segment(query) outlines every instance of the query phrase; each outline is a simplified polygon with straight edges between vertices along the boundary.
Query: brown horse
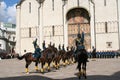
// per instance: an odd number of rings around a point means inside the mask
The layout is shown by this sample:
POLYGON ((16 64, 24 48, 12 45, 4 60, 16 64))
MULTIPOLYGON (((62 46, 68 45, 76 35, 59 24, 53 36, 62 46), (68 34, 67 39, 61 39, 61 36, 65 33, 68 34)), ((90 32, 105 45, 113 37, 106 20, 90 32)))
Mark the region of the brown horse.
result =
POLYGON ((33 53, 31 52, 29 52, 23 55, 24 56, 19 56, 18 54, 17 58, 20 60, 25 59, 26 63, 25 67, 26 69, 26 73, 29 73, 28 66, 33 62, 35 62, 35 68, 37 72, 38 70, 38 64, 40 61, 39 60, 40 56, 39 58, 35 58, 33 57, 33 53))
POLYGON ((26 69, 26 73, 29 73, 28 66, 33 62, 35 62, 36 70, 37 72, 38 70, 38 63, 41 63, 41 69, 40 70, 43 74, 44 70, 44 67, 46 63, 48 64, 47 68, 49 72, 50 70, 50 65, 54 58, 55 59, 56 58, 57 48, 52 47, 54 46, 49 46, 49 47, 42 51, 41 53, 41 57, 35 58, 33 57, 33 53, 31 52, 29 52, 23 55, 24 56, 19 56, 18 54, 17 58, 20 60, 21 60, 25 58, 26 63, 25 67, 26 69))
POLYGON ((53 61, 53 58, 54 58, 55 54, 54 50, 51 47, 46 48, 42 53, 42 57, 40 58, 40 62, 41 62, 41 68, 42 68, 41 71, 44 72, 43 66, 45 65, 46 62, 49 65, 47 66, 48 71, 50 71, 50 64, 51 64, 51 62, 53 61), (42 58, 42 59, 41 59, 42 58), (43 69, 43 70, 42 69, 43 69))
POLYGON ((70 51, 68 51, 66 52, 67 64, 73 63, 74 59, 74 49, 75 48, 71 47, 70 51))

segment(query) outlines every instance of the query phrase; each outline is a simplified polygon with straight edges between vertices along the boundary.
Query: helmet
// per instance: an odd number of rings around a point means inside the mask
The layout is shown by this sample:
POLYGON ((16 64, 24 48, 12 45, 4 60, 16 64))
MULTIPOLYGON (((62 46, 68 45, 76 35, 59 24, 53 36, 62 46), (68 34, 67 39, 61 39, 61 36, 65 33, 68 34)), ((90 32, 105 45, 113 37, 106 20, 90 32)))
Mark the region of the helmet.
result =
POLYGON ((81 38, 81 36, 79 32, 77 35, 78 38, 81 38))

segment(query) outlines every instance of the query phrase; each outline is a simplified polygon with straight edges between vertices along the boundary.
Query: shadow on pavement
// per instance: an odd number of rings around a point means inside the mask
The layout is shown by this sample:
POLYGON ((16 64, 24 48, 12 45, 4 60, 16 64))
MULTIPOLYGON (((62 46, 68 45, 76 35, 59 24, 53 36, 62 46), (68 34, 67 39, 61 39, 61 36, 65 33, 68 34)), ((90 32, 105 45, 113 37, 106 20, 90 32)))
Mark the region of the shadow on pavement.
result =
MULTIPOLYGON (((27 75, 23 76, 11 77, 0 78, 0 80, 79 80, 77 76, 75 77, 68 78, 62 79, 54 79, 42 76, 36 75, 27 75)), ((102 75, 88 75, 86 80, 115 80, 120 80, 120 71, 118 72, 117 72, 110 76, 102 75)), ((84 78, 79 79, 81 80, 85 80, 84 78)))

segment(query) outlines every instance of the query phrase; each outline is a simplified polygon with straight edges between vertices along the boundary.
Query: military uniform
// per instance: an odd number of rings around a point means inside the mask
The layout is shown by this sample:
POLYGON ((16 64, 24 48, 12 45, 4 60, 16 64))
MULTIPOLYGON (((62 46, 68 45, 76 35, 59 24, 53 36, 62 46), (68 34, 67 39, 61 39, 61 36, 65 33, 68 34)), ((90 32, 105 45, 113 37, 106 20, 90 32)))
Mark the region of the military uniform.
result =
POLYGON ((61 46, 60 43, 58 47, 59 51, 61 50, 61 46))
POLYGON ((62 50, 65 51, 64 45, 63 43, 62 50))
POLYGON ((44 40, 42 46, 44 51, 46 49, 45 42, 44 40))
MULTIPOLYGON (((84 44, 84 33, 83 31, 81 35, 79 34, 78 33, 76 40, 75 38, 75 43, 76 47, 75 54, 76 62, 77 60, 77 53, 80 51, 85 51, 85 53, 88 59, 88 57, 87 52, 86 52, 84 44)), ((87 59, 87 61, 88 61, 88 60, 87 59)))
POLYGON ((34 42, 33 40, 34 49, 36 49, 37 45, 37 38, 34 42))
POLYGON ((34 48, 35 50, 33 54, 34 59, 35 58, 37 58, 41 57, 41 50, 37 44, 37 39, 34 41, 33 42, 34 48))
POLYGON ((77 52, 83 49, 85 49, 84 44, 84 32, 82 32, 82 38, 80 34, 78 34, 76 40, 75 38, 76 49, 75 54, 77 54, 77 52))

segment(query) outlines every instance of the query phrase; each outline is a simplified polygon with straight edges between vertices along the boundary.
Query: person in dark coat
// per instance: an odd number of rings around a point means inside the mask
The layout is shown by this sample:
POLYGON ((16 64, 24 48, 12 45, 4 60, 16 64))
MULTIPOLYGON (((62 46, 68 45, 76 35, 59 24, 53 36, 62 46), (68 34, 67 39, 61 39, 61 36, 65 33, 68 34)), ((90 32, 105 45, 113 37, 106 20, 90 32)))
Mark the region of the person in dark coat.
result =
POLYGON ((37 37, 34 42, 33 40, 34 49, 36 49, 37 45, 37 37))
MULTIPOLYGON (((77 53, 80 51, 85 51, 86 57, 88 58, 87 52, 86 52, 84 44, 84 32, 81 33, 83 34, 78 33, 77 35, 77 39, 76 37, 75 41, 76 48, 75 53, 75 57, 77 61, 77 53)), ((88 60, 87 61, 88 63, 88 60)))
POLYGON ((37 58, 41 57, 41 50, 37 44, 37 39, 34 41, 33 42, 34 48, 35 50, 33 54, 34 59, 35 58, 37 58))
POLYGON ((62 50, 65 51, 64 45, 63 43, 62 50))
POLYGON ((85 49, 84 42, 84 32, 82 32, 82 36, 79 32, 76 39, 75 40, 76 49, 75 54, 77 54, 77 52, 83 49, 85 49))
POLYGON ((58 47, 59 51, 61 50, 61 46, 60 43, 58 47))
POLYGON ((42 44, 43 50, 47 49, 46 48, 45 43, 45 39, 42 44))
POLYGON ((96 58, 96 49, 93 45, 92 49, 93 49, 92 53, 92 57, 95 58, 96 58))

